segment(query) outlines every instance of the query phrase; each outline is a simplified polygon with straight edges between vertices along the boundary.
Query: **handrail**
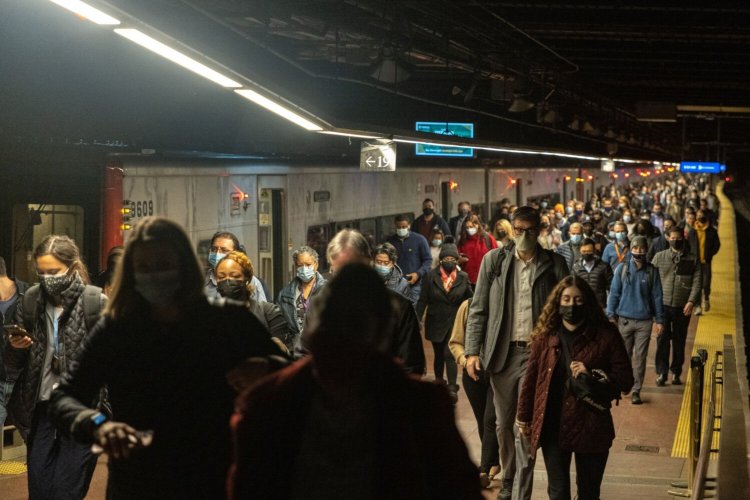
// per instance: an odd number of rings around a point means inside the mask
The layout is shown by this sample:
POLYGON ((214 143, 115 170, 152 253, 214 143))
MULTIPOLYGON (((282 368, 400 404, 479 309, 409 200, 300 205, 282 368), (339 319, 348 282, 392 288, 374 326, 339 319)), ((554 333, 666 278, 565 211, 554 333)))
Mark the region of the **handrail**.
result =
POLYGON ((702 439, 691 490, 691 500, 704 500, 708 465, 712 448, 713 435, 715 431, 721 432, 721 426, 715 428, 715 420, 717 420, 716 410, 717 392, 721 383, 719 379, 723 376, 723 366, 720 362, 720 358, 723 358, 722 351, 716 351, 713 364, 711 370, 711 383, 706 417, 703 428, 702 439), (716 375, 721 370, 722 376, 716 375))

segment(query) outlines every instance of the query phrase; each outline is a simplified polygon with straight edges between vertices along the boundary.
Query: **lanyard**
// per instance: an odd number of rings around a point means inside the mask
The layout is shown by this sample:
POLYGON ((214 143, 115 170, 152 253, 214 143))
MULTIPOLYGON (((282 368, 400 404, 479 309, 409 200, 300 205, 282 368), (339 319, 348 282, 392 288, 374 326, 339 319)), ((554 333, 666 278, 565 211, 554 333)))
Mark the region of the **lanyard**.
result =
POLYGON ((622 262, 624 258, 627 253, 627 250, 623 249, 626 251, 622 254, 620 254, 619 246, 616 242, 615 245, 615 249, 617 256, 617 258, 618 262, 622 262))

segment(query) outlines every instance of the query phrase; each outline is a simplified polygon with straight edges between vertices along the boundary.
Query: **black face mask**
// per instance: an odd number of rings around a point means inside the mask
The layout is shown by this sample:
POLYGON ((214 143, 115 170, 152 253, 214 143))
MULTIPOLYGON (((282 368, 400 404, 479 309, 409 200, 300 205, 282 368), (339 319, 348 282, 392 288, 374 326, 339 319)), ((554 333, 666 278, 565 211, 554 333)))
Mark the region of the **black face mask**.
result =
POLYGON ((498 233, 497 233, 499 238, 502 239, 506 238, 507 234, 506 231, 498 231, 498 233))
POLYGON ((647 253, 632 253, 631 251, 631 255, 634 260, 638 262, 644 262, 646 258, 647 253))
POLYGON ((223 297, 244 302, 248 299, 248 292, 245 280, 235 279, 228 279, 217 282, 217 292, 223 297))
POLYGON ((583 259, 587 262, 590 262, 594 260, 594 254, 592 253, 584 253, 586 254, 581 254, 583 259))
POLYGON ((569 306, 559 306, 559 312, 563 319, 569 323, 575 325, 582 323, 585 318, 585 309, 584 305, 580 304, 576 304, 569 306))
POLYGON ((707 222, 707 218, 704 216, 702 216, 697 218, 698 222, 702 223, 706 223, 707 222))
POLYGON ((684 247, 684 240, 680 239, 678 240, 671 240, 670 239, 669 244, 671 248, 677 251, 681 251, 684 247))
POLYGON ((543 229, 547 229, 549 227, 549 223, 541 223, 540 227, 543 229))
POLYGON ((441 264, 443 268, 447 273, 451 273, 456 267, 456 263, 454 262, 444 262, 441 264))
POLYGON ((429 216, 433 214, 434 212, 435 211, 431 208, 425 208, 423 209, 423 213, 425 216, 429 216))

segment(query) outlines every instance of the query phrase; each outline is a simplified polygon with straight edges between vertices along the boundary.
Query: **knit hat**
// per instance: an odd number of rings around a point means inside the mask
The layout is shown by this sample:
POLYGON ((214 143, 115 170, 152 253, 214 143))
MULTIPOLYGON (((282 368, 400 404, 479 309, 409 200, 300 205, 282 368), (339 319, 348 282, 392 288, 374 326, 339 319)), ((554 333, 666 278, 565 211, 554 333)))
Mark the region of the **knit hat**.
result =
POLYGON ((443 245, 439 254, 440 261, 446 257, 453 257, 458 260, 459 254, 456 245, 452 244, 443 244, 443 245))
POLYGON ((647 239, 643 236, 636 236, 631 240, 630 245, 630 247, 633 248, 638 247, 647 249, 648 247, 647 239))

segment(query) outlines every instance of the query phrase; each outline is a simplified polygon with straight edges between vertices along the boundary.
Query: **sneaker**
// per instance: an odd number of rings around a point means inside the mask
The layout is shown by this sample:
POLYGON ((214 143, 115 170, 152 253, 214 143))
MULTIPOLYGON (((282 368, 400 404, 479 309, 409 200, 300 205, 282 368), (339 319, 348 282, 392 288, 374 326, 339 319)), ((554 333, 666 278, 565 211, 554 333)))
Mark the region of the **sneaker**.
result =
POLYGON ((502 479, 502 486, 497 495, 497 500, 511 500, 512 496, 513 484, 513 479, 502 479))
POLYGON ((710 303, 709 299, 704 299, 703 304, 703 311, 708 312, 710 311, 710 303))
POLYGON ((662 375, 664 374, 660 375, 659 375, 656 380, 656 386, 660 387, 664 387, 666 384, 666 379, 667 379, 666 375, 662 375))
POLYGON ((695 306, 693 312, 693 313, 695 316, 699 316, 703 314, 703 312, 700 306, 695 306))
POLYGON ((674 375, 672 381, 672 385, 682 385, 682 382, 679 375, 674 375))
POLYGON ((633 392, 631 398, 631 400, 632 404, 636 405, 640 405, 643 403, 640 397, 640 396, 639 392, 633 392))

